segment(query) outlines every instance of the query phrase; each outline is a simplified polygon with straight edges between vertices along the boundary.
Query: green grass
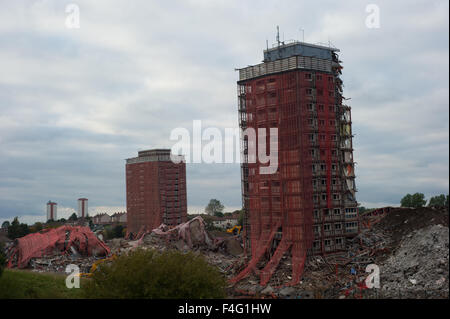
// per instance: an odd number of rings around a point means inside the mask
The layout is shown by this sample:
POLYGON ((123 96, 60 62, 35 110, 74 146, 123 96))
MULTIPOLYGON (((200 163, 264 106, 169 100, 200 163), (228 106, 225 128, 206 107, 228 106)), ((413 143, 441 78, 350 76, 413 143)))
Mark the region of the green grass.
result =
POLYGON ((70 289, 66 287, 65 282, 66 275, 36 273, 28 271, 5 269, 3 274, 0 278, 0 299, 60 299, 62 298, 75 299, 84 297, 83 287, 84 279, 81 279, 80 288, 74 288, 70 289))

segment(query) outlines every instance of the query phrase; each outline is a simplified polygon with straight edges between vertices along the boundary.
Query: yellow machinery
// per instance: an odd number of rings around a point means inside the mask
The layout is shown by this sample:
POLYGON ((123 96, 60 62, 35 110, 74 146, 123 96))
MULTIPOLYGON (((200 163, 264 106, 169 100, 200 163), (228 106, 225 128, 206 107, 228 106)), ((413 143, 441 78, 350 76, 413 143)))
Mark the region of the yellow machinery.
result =
POLYGON ((237 235, 235 234, 240 234, 242 227, 243 226, 239 226, 235 225, 235 226, 231 228, 226 230, 228 232, 226 233, 231 233, 237 235))
POLYGON ((91 268, 89 273, 80 273, 80 277, 90 277, 92 276, 94 271, 98 268, 99 265, 105 262, 114 260, 118 257, 114 254, 113 255, 107 258, 102 259, 98 260, 92 264, 91 268))

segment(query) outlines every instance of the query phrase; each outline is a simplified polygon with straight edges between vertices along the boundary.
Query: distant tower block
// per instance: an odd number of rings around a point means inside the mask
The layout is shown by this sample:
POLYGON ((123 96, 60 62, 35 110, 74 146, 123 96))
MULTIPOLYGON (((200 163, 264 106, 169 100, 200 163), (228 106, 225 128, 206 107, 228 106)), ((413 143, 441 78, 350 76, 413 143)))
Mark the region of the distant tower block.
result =
POLYGON ((47 221, 50 220, 57 220, 57 203, 49 201, 47 204, 47 221))
POLYGON ((133 234, 137 234, 142 229, 150 231, 163 223, 168 226, 175 226, 187 221, 186 175, 186 166, 183 156, 171 155, 170 149, 154 149, 138 151, 138 157, 126 159, 127 226, 127 231, 133 234), (180 161, 178 164, 172 161, 173 157, 180 161))
POLYGON ((88 199, 86 198, 79 198, 78 201, 78 216, 79 218, 83 218, 87 217, 88 213, 88 199))

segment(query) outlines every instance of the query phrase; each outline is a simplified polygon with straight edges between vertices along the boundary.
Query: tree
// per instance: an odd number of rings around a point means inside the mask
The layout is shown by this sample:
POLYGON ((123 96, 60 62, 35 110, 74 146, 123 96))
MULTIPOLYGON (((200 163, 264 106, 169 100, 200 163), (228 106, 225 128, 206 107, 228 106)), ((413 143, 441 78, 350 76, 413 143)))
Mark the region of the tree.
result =
POLYGON ((209 215, 213 215, 217 212, 223 213, 224 207, 219 200, 215 199, 211 199, 209 203, 205 209, 205 212, 209 215))
POLYGON ((10 222, 8 221, 4 221, 2 224, 1 228, 3 229, 7 229, 10 225, 10 222))
POLYGON ((121 255, 111 262, 101 264, 87 283, 84 290, 87 298, 124 298, 131 299, 135 298, 184 299, 225 298, 226 279, 216 267, 209 265, 202 256, 191 252, 187 254, 173 250, 159 252, 153 249, 138 249, 121 255))
POLYGON ((423 193, 416 193, 412 195, 410 194, 405 195, 401 200, 401 207, 407 207, 416 208, 423 207, 426 203, 425 197, 423 193))
POLYGON ((225 215, 221 212, 214 212, 214 216, 219 217, 224 217, 225 215))
POLYGON ((38 222, 37 222, 32 226, 30 228, 30 232, 33 233, 41 231, 43 228, 43 227, 42 223, 38 222))
POLYGON ((237 225, 239 226, 243 226, 244 224, 245 210, 243 209, 241 210, 240 210, 239 214, 238 221, 237 225))
POLYGON ((15 217, 13 221, 9 227, 8 228, 8 236, 10 239, 14 239, 22 237, 28 234, 29 234, 30 231, 27 224, 21 223, 19 222, 18 217, 15 217))
POLYGON ((448 207, 448 194, 447 196, 444 194, 440 194, 442 195, 435 196, 430 198, 428 205, 428 206, 447 207, 448 207))
POLYGON ((124 227, 121 225, 117 225, 113 226, 109 226, 105 229, 106 231, 106 238, 109 239, 117 238, 121 238, 124 236, 123 231, 124 227))
POLYGON ((78 218, 77 217, 76 213, 74 213, 69 217, 69 221, 77 221, 78 218))

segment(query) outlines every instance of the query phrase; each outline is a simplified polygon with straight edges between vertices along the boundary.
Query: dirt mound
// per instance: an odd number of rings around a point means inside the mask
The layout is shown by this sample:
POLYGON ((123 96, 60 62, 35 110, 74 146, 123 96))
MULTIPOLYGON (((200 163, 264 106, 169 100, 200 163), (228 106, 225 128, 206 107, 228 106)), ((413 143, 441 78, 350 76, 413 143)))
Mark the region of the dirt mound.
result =
POLYGON ((441 225, 431 225, 413 232, 405 237, 401 242, 396 252, 387 259, 380 267, 380 271, 382 286, 382 292, 385 297, 397 297, 416 298, 439 297, 448 296, 449 236, 449 228, 441 225))
POLYGON ((375 232, 378 230, 390 236, 392 246, 398 246, 399 242, 407 235, 414 231, 433 225, 437 225, 439 224, 448 227, 449 223, 449 213, 448 209, 442 208, 436 208, 424 207, 415 209, 411 208, 392 208, 390 212, 378 223, 374 227, 375 232))

